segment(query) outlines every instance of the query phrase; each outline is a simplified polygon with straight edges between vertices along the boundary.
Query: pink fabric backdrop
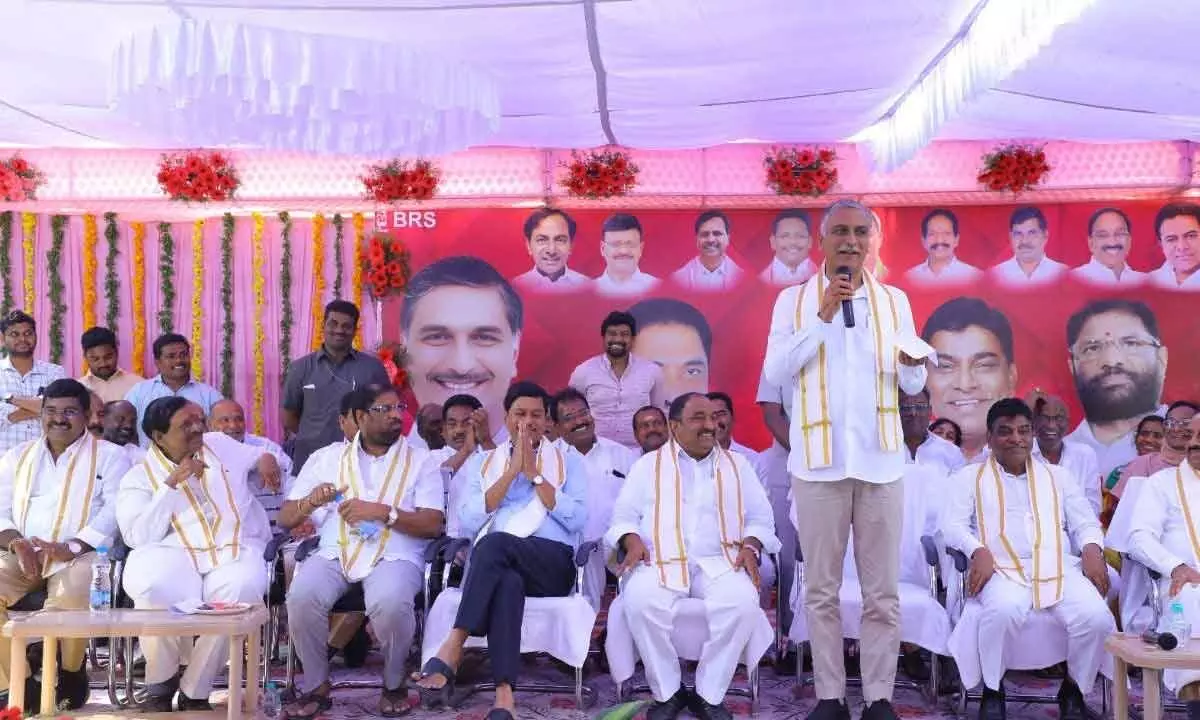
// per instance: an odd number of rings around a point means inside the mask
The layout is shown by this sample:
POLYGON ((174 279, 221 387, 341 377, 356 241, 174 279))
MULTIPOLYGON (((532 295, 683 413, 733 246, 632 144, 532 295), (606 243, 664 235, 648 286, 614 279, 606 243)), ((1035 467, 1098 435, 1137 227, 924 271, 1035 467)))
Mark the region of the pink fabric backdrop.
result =
MULTIPOLYGON (((251 236, 254 223, 250 215, 236 216, 233 259, 234 371, 235 398, 246 408, 248 425, 253 428, 254 340, 255 334, 254 273, 251 236)), ((281 438, 280 404, 281 368, 279 348, 282 309, 279 278, 282 261, 281 224, 274 214, 265 215, 264 250, 265 297, 264 324, 265 390, 264 417, 267 436, 281 438)), ((220 389, 223 314, 220 306, 222 217, 207 217, 203 234, 204 255, 203 328, 201 352, 204 382, 220 389)), ((68 309, 63 319, 64 352, 62 362, 69 375, 78 376, 83 366, 79 339, 83 329, 83 216, 71 216, 64 245, 61 273, 65 288, 63 299, 68 309)), ((293 214, 292 235, 293 317, 291 357, 298 357, 310 351, 314 333, 311 310, 314 287, 311 219, 293 214)), ((175 331, 190 339, 192 324, 192 285, 195 269, 192 260, 192 222, 176 222, 171 226, 174 241, 175 331)), ((120 280, 118 332, 122 368, 132 368, 133 325, 132 308, 132 232, 128 218, 119 218, 118 269, 120 280)), ((51 217, 39 214, 35 250, 35 306, 31 312, 38 321, 38 358, 49 359, 51 309, 46 253, 52 244, 51 217)), ((146 375, 155 375, 151 347, 159 332, 158 313, 164 303, 159 271, 160 248, 156 221, 146 221, 145 252, 146 375)), ((24 264, 20 214, 14 214, 11 254, 13 293, 16 306, 24 306, 24 264)), ((98 229, 95 315, 98 324, 104 325, 107 303, 104 280, 107 251, 103 216, 97 216, 98 229)), ((334 259, 334 228, 330 214, 325 223, 325 290, 320 303, 333 299, 334 259)), ((354 242, 351 214, 344 215, 344 268, 343 297, 350 300, 354 242)), ((363 309, 363 344, 370 349, 376 336, 376 319, 372 303, 356 301, 363 309)))

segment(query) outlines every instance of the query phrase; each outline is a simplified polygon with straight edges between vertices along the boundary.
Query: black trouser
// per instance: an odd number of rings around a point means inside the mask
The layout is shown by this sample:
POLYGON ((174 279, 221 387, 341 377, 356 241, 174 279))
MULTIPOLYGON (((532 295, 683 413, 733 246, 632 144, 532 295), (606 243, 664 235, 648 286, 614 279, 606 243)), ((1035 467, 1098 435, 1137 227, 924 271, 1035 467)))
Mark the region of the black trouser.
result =
POLYGON ((455 626, 473 636, 486 636, 494 680, 498 684, 515 684, 519 667, 523 612, 526 597, 561 597, 569 594, 575 579, 575 569, 572 547, 562 543, 535 537, 522 538, 502 532, 492 532, 483 537, 472 550, 455 626))

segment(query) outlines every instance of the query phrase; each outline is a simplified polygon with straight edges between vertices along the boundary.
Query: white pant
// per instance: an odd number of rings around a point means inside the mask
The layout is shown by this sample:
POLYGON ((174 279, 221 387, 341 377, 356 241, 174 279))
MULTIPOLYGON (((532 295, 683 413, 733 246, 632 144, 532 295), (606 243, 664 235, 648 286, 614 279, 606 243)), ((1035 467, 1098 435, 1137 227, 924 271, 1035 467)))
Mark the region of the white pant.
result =
MULTIPOLYGON (((1192 636, 1197 637, 1200 632, 1200 587, 1189 585, 1184 586, 1179 595, 1172 597, 1168 594, 1169 590, 1169 578, 1165 578, 1161 585, 1160 592, 1163 602, 1162 614, 1164 618, 1169 612, 1171 602, 1175 600, 1182 602, 1185 615, 1192 627, 1192 636)), ((1173 692, 1178 693, 1179 689, 1189 684, 1200 682, 1200 669, 1168 669, 1163 671, 1163 684, 1173 692)))
MULTIPOLYGON (((262 558, 262 548, 243 545, 238 560, 217 566, 203 576, 196 571, 187 551, 179 548, 162 546, 145 546, 134 549, 127 560, 123 577, 123 587, 138 609, 164 609, 181 602, 202 600, 209 601, 261 603, 268 586, 266 566, 262 558)), ((228 660, 228 638, 221 636, 202 636, 195 643, 187 670, 180 681, 180 690, 191 699, 207 699, 211 692, 213 679, 228 660)), ((146 684, 160 684, 169 681, 179 670, 181 644, 191 639, 174 637, 141 637, 140 644, 146 659, 146 684)))
POLYGON ((727 572, 716 578, 709 578, 696 567, 691 570, 690 595, 670 590, 660 585, 658 572, 650 566, 639 566, 626 579, 622 593, 626 621, 643 664, 650 689, 656 701, 664 702, 679 689, 681 682, 680 663, 671 638, 677 600, 691 596, 705 601, 709 629, 707 641, 702 648, 696 673, 696 692, 709 704, 721 703, 762 612, 757 591, 745 572, 727 572))
POLYGON ((980 668, 983 683, 990 689, 999 689, 1005 672, 1025 622, 1031 612, 1047 612, 1066 629, 1067 636, 1066 655, 1069 675, 1086 695, 1091 690, 1100 667, 1112 661, 1103 648, 1106 638, 1115 631, 1115 620, 1103 597, 1077 567, 1065 562, 1062 600, 1050 608, 1034 611, 1032 604, 1032 589, 1012 581, 997 573, 990 578, 977 597, 970 600, 962 618, 952 634, 949 644, 951 653, 962 670, 965 683, 975 674, 967 668, 980 668), (968 614, 975 617, 973 622, 968 619, 968 614))

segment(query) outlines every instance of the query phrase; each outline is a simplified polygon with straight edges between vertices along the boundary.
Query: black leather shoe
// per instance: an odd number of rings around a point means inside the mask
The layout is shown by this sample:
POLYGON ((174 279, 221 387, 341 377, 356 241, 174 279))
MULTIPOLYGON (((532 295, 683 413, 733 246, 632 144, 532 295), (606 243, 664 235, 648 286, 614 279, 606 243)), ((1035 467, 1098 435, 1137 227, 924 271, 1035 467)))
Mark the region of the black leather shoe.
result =
POLYGON ((674 720, 688 704, 688 692, 685 688, 680 687, 675 694, 663 702, 656 702, 650 706, 646 713, 646 720, 674 720))
POLYGON ((707 702, 695 692, 689 692, 688 696, 687 709, 699 720, 732 720, 732 714, 721 704, 714 705, 707 702))
POLYGON ((172 700, 174 696, 166 695, 157 695, 147 694, 137 705, 140 711, 146 713, 165 713, 174 711, 172 700))
POLYGON ((897 716, 889 700, 877 700, 865 707, 862 713, 862 720, 898 720, 897 716))
POLYGON ((207 698, 192 698, 180 691, 178 694, 177 706, 179 711, 207 711, 212 710, 212 706, 207 698))
POLYGON ((850 720, 850 713, 845 701, 846 700, 824 699, 819 701, 812 711, 808 714, 806 720, 850 720))
POLYGON ((978 713, 979 720, 1007 720, 1006 709, 1006 697, 1003 689, 997 690, 993 690, 985 687, 983 691, 978 713))
POLYGON ((1200 720, 1200 701, 1193 700, 1186 703, 1188 720, 1200 720))
POLYGON ((1057 695, 1060 720, 1098 720, 1099 715, 1087 707, 1085 700, 1080 689, 1076 683, 1068 677, 1061 685, 1057 695))
POLYGON ((912 680, 919 683, 923 683, 928 681, 930 677, 930 667, 920 649, 916 647, 912 647, 905 650, 901 657, 900 666, 903 672, 912 680))
POLYGON ((86 670, 68 671, 60 669, 58 673, 56 692, 56 698, 59 708, 64 707, 69 710, 75 710, 84 706, 89 698, 90 692, 88 677, 86 670))

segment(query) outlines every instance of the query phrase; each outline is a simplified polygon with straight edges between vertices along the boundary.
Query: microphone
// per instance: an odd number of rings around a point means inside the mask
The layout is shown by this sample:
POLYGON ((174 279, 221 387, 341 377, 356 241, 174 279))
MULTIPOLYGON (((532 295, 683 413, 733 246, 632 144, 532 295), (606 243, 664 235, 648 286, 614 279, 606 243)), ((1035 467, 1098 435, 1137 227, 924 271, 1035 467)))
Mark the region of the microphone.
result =
POLYGON ((1142 633, 1141 638, 1145 643, 1156 646, 1167 651, 1175 649, 1178 646, 1179 642, 1175 635, 1169 632, 1165 632, 1159 633, 1152 629, 1148 629, 1142 633))
MULTIPOLYGON (((849 298, 842 301, 842 312, 845 328, 855 328, 855 320, 852 302, 849 298)), ((852 276, 850 268, 846 266, 839 266, 835 271, 835 275, 844 277, 849 280, 852 276)))

